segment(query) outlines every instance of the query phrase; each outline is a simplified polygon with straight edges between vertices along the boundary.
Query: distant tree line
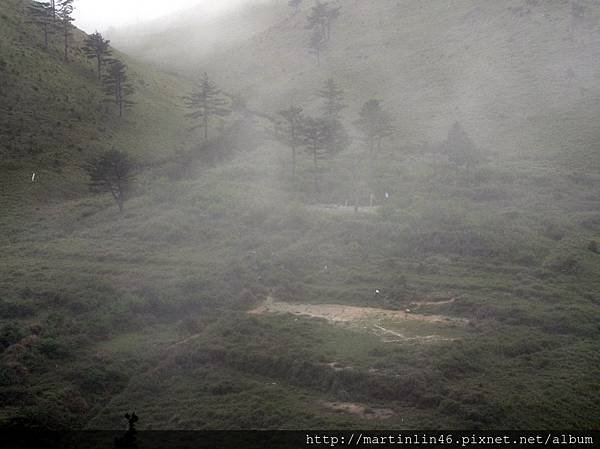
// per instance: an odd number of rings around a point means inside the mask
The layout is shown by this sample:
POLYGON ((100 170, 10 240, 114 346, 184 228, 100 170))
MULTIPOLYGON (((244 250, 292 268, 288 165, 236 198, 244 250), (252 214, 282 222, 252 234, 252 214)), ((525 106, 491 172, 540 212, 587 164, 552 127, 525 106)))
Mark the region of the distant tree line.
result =
MULTIPOLYGON (((85 37, 84 44, 81 49, 87 58, 94 61, 95 69, 95 75, 106 97, 105 101, 116 104, 119 117, 123 116, 125 110, 133 104, 131 97, 134 92, 133 86, 129 80, 126 64, 112 55, 110 41, 105 39, 98 31, 85 37)), ((82 167, 89 176, 89 186, 91 191, 95 193, 110 193, 122 212, 125 202, 129 195, 135 178, 135 162, 126 152, 113 149, 108 150, 89 160, 82 167)), ((73 23, 73 0, 54 0, 46 2, 33 1, 28 8, 28 14, 31 22, 37 25, 42 33, 45 48, 49 50, 52 36, 58 35, 64 62, 69 63, 74 28, 73 23)))
MULTIPOLYGON (((347 108, 344 92, 333 79, 328 79, 322 88, 316 92, 321 101, 321 116, 308 116, 303 113, 303 108, 298 105, 292 105, 287 109, 278 112, 279 119, 275 121, 276 128, 275 135, 279 141, 291 149, 292 167, 292 178, 295 183, 298 150, 303 149, 310 158, 313 166, 313 180, 315 193, 319 195, 321 191, 321 184, 320 175, 322 161, 330 160, 350 146, 351 139, 343 123, 342 112, 347 108)), ((365 145, 369 166, 373 167, 374 162, 381 147, 382 140, 390 136, 393 131, 393 120, 390 114, 383 109, 379 100, 371 99, 364 104, 355 123, 365 145)))
MULTIPOLYGON (((128 79, 126 64, 117 58, 112 57, 110 42, 103 37, 98 31, 85 38, 84 45, 82 49, 87 57, 95 61, 97 77, 103 88, 109 102, 114 102, 121 118, 124 111, 134 103, 129 99, 135 91, 128 79)), ((61 43, 64 61, 68 64, 74 27, 72 23, 74 20, 72 16, 74 8, 73 4, 74 0, 53 0, 49 2, 33 1, 28 9, 30 20, 39 27, 43 33, 44 45, 48 50, 50 43, 50 36, 57 34, 61 36, 61 43)))

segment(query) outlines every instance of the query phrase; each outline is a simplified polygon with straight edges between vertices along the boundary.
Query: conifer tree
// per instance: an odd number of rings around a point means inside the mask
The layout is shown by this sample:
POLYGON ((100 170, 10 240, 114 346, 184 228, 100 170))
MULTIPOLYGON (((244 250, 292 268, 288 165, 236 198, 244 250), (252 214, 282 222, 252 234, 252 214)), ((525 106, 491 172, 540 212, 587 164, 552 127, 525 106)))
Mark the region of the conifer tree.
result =
POLYGON ((315 28, 310 38, 308 46, 309 52, 315 55, 317 59, 317 66, 320 66, 321 56, 322 52, 326 49, 326 43, 324 35, 322 30, 318 28, 315 28))
POLYGON ((28 7, 29 14, 32 18, 32 21, 41 27, 43 31, 44 37, 44 44, 47 49, 49 45, 49 36, 52 32, 52 26, 54 19, 54 14, 52 10, 51 4, 47 2, 39 2, 35 1, 28 7))
POLYGON ((114 101, 118 108, 119 112, 119 117, 122 117, 124 110, 134 104, 132 101, 128 99, 134 92, 133 86, 128 82, 127 67, 122 61, 115 59, 107 59, 108 63, 106 73, 104 74, 103 81, 106 95, 110 97, 110 101, 114 101))
POLYGON ((316 0, 307 19, 308 22, 306 26, 307 29, 316 30, 320 30, 325 42, 329 42, 331 35, 331 27, 333 23, 339 16, 341 7, 334 8, 330 7, 328 3, 320 0, 316 0))
POLYGON ((442 144, 441 148, 443 152, 447 154, 449 161, 456 166, 462 167, 466 167, 468 171, 472 165, 479 163, 483 159, 480 151, 474 142, 458 122, 455 122, 451 129, 449 130, 447 138, 442 144))
POLYGON ((393 131, 392 118, 390 114, 383 109, 379 100, 371 99, 366 102, 361 109, 359 114, 359 118, 355 123, 358 128, 362 133, 364 142, 366 143, 368 156, 368 176, 372 182, 375 178, 375 162, 383 139, 390 136, 393 131))
POLYGON ((56 0, 50 0, 49 5, 51 13, 52 19, 55 23, 56 20, 57 10, 56 0))
POLYGON ((296 168, 296 163, 297 149, 302 143, 300 134, 303 117, 302 113, 303 111, 302 107, 292 105, 288 109, 277 112, 284 120, 284 127, 283 134, 279 134, 281 139, 292 149, 292 176, 295 180, 296 168))
POLYGON ((297 14, 301 5, 303 2, 303 0, 289 0, 288 3, 288 5, 294 9, 294 14, 297 14))
POLYGON ((118 150, 114 149, 104 152, 99 156, 88 161, 84 166, 84 168, 90 178, 89 185, 90 190, 95 193, 110 193, 116 201, 121 213, 124 209, 124 205, 133 182, 135 178, 134 173, 135 164, 128 154, 118 150))
POLYGON ((367 144, 369 155, 372 159, 375 155, 375 150, 381 148, 381 143, 383 139, 390 136, 393 130, 392 119, 391 115, 383 109, 379 100, 371 99, 366 102, 362 107, 359 114, 359 118, 355 123, 363 134, 364 139, 367 144))
POLYGON ((313 161, 314 180, 315 192, 320 194, 319 171, 319 161, 325 159, 327 155, 326 151, 330 137, 330 132, 328 126, 323 120, 311 117, 307 117, 302 122, 300 129, 300 135, 301 141, 307 152, 311 157, 313 161))
POLYGON ((89 59, 95 59, 97 63, 97 72, 98 80, 102 80, 102 68, 107 58, 111 55, 110 46, 110 41, 104 39, 100 33, 96 31, 96 32, 86 37, 84 44, 83 51, 89 59))
POLYGON ((221 91, 209 77, 207 73, 204 73, 200 81, 198 88, 188 96, 184 97, 185 104, 191 111, 186 117, 196 120, 201 119, 201 126, 204 130, 204 139, 208 140, 208 131, 210 122, 213 117, 227 117, 231 112, 227 106, 229 102, 223 96, 221 91))
POLYGON ((329 78, 326 82, 324 88, 318 91, 317 94, 323 101, 323 112, 325 116, 330 119, 340 119, 340 114, 347 106, 344 102, 344 93, 343 89, 339 88, 333 79, 329 78))
POLYGON ((64 58, 65 62, 68 62, 68 56, 69 44, 72 34, 72 23, 75 19, 72 17, 73 9, 73 0, 59 0, 58 7, 56 12, 56 16, 58 17, 64 40, 64 58))

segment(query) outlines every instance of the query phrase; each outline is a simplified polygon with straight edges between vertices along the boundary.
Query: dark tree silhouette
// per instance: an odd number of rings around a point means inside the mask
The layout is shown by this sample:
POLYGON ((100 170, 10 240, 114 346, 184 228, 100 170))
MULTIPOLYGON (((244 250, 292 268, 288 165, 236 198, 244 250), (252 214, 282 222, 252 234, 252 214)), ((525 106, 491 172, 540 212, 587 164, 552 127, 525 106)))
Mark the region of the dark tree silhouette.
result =
POLYGON ((468 169, 473 165, 481 161, 481 154, 475 143, 473 141, 458 122, 456 121, 448 133, 447 139, 442 143, 441 148, 442 152, 446 154, 450 162, 457 166, 465 167, 468 169))
POLYGON ((308 45, 309 52, 316 55, 317 59, 317 65, 320 65, 321 55, 330 39, 331 35, 331 28, 332 24, 339 16, 341 7, 333 8, 329 6, 327 2, 323 2, 320 0, 316 0, 314 5, 311 9, 309 16, 307 18, 307 23, 306 28, 312 30, 312 33, 308 45))
POLYGON ((124 416, 128 423, 128 429, 122 437, 115 438, 115 443, 114 445, 115 449, 138 449, 137 440, 137 431, 135 426, 139 419, 135 412, 131 414, 127 413, 124 416))
POLYGON ((133 161, 127 153, 114 149, 105 152, 97 157, 90 160, 85 164, 84 168, 90 178, 89 185, 90 190, 95 193, 110 193, 116 201, 121 213, 129 192, 135 179, 134 173, 135 165, 133 161))
POLYGON ((368 148, 370 158, 375 158, 375 148, 380 149, 382 140, 391 135, 393 131, 392 118, 390 114, 383 109, 379 100, 371 99, 366 102, 362 107, 359 114, 359 118, 355 123, 363 135, 368 148))
POLYGON ((317 94, 323 101, 323 107, 322 107, 324 115, 329 119, 339 119, 341 113, 347 106, 344 102, 344 93, 343 89, 339 88, 333 79, 329 78, 326 82, 324 88, 318 91, 317 94))
POLYGON ((207 73, 204 73, 200 81, 198 88, 188 96, 184 97, 185 103, 188 108, 193 111, 186 115, 188 118, 196 120, 200 119, 202 124, 198 125, 204 128, 204 139, 208 140, 208 132, 210 120, 214 117, 223 117, 228 116, 231 112, 228 106, 228 100, 224 98, 221 91, 209 77, 207 73))
POLYGON ((103 81, 106 95, 110 97, 112 102, 114 100, 119 110, 119 116, 122 117, 124 109, 132 106, 133 102, 129 98, 134 92, 133 86, 129 83, 127 73, 127 66, 121 61, 117 59, 107 59, 108 63, 106 73, 104 74, 103 81))
POLYGON ((328 3, 320 0, 316 0, 314 5, 311 9, 309 16, 307 18, 307 22, 306 29, 319 30, 324 39, 325 43, 329 42, 331 35, 331 27, 333 23, 339 16, 341 7, 331 8, 328 3))
POLYGON ((350 138, 345 128, 340 120, 333 118, 328 118, 326 117, 322 119, 324 127, 326 140, 326 148, 328 156, 332 157, 344 150, 350 143, 350 138))
POLYGON ((315 192, 320 194, 319 171, 319 161, 325 159, 327 155, 327 150, 330 139, 330 130, 327 124, 321 119, 311 117, 307 117, 301 122, 300 133, 300 139, 307 152, 313 158, 314 178, 315 192))
POLYGON ((321 29, 315 28, 312 34, 308 44, 308 48, 309 52, 315 55, 317 59, 317 65, 320 66, 322 52, 326 49, 326 42, 325 38, 324 33, 321 29))
POLYGON ((72 17, 73 9, 73 0, 59 0, 58 7, 56 14, 59 20, 64 40, 64 58, 65 62, 68 62, 68 55, 69 45, 72 34, 72 23, 75 19, 72 17))
POLYGON ((54 20, 54 13, 50 3, 46 2, 40 2, 34 1, 28 8, 29 14, 32 18, 32 21, 43 29, 45 47, 48 48, 49 44, 49 36, 52 32, 52 25, 54 20))
POLYGON ((279 138, 292 149, 292 176, 295 180, 296 170, 296 163, 297 149, 302 143, 300 133, 303 117, 302 113, 303 111, 302 107, 292 105, 288 109, 277 112, 284 120, 283 128, 282 132, 278 132, 279 138))
POLYGON ((49 5, 53 21, 56 21, 57 9, 56 4, 56 0, 50 0, 49 5))
POLYGON ((95 59, 97 63, 97 74, 99 82, 102 78, 102 68, 108 56, 111 56, 110 45, 110 41, 104 39, 100 33, 96 31, 96 32, 86 37, 84 44, 83 51, 89 59, 95 59))
POLYGON ((297 14, 301 5, 303 2, 303 0, 289 0, 288 3, 288 5, 294 9, 294 14, 297 14))

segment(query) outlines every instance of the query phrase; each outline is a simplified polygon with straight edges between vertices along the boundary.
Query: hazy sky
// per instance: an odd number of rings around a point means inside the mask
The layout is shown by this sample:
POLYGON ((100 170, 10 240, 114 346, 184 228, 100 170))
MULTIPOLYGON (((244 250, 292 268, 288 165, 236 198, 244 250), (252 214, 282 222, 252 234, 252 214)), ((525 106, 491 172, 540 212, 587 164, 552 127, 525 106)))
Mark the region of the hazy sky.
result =
POLYGON ((75 8, 74 15, 76 19, 75 25, 87 32, 104 31, 112 26, 118 27, 129 24, 143 22, 154 19, 197 5, 206 9, 207 13, 214 14, 253 0, 75 0, 74 4, 75 8))

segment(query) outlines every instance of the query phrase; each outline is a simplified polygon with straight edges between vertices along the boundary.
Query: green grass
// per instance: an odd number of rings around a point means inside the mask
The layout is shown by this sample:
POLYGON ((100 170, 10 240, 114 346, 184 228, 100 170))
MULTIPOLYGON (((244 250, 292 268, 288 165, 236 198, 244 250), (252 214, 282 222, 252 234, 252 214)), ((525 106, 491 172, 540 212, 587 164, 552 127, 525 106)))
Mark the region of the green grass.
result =
MULTIPOLYGON (((6 5, 0 56, 8 61, 9 99, 14 110, 3 137, 0 290, 0 424, 22 417, 49 427, 92 428, 120 427, 123 412, 137 410, 142 428, 527 428, 593 428, 600 416, 597 372, 599 361, 600 255, 589 250, 589 241, 600 240, 597 175, 592 162, 581 172, 545 159, 490 158, 468 173, 428 154, 401 152, 389 141, 376 164, 375 188, 391 191, 392 197, 377 214, 335 215, 310 206, 320 202, 344 202, 355 180, 350 171, 352 152, 330 161, 324 172, 326 190, 319 199, 312 191, 310 161, 300 157, 296 185, 289 180, 288 152, 267 138, 262 121, 236 113, 223 128, 224 135, 199 146, 185 129, 179 98, 189 86, 181 79, 152 71, 128 59, 140 84, 135 109, 120 123, 111 111, 95 110, 85 95, 99 96, 90 67, 79 58, 64 67, 54 49, 47 53, 34 42, 36 36, 20 15, 22 2, 0 0, 6 5), (418 314, 440 314, 470 320, 468 326, 443 330, 449 341, 385 343, 373 333, 299 316, 249 316, 245 312, 270 295, 280 301, 405 309, 412 302, 429 298, 456 298, 452 304, 411 307, 418 314), (119 143, 147 164, 122 215, 108 196, 88 196, 78 165, 86 156, 119 143), (72 124, 73 114, 65 104, 46 102, 33 87, 37 74, 34 65, 48 71, 42 87, 57 96, 63 84, 74 86, 69 102, 82 111, 82 120, 48 134, 55 117, 72 124), (389 421, 368 420, 324 408, 323 401, 356 403, 395 411, 389 421), (48 150, 34 155, 22 155, 20 123, 39 139, 48 138, 48 150), (57 148, 66 149, 64 166, 55 169, 52 158, 57 148), (29 171, 42 166, 40 183, 31 184, 29 171), (39 103, 39 118, 31 107, 39 103)), ((431 332, 426 324, 405 322, 396 329, 413 336, 431 332)))

